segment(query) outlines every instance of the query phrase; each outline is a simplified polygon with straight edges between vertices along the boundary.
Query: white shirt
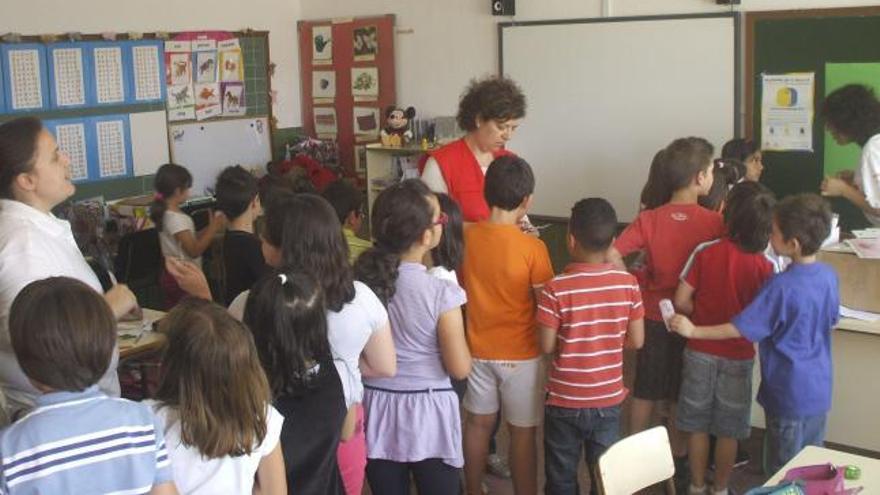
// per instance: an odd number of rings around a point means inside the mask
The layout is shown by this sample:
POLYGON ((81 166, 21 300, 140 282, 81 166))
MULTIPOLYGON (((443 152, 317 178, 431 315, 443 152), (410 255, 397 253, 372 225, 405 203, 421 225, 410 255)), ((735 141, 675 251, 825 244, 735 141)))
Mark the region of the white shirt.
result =
MULTIPOLYGON (((443 193, 448 194, 448 188, 438 163, 435 158, 429 157, 426 162, 420 179, 427 185, 429 189, 436 193, 443 193)), ((487 168, 480 167, 485 175, 487 168)))
MULTIPOLYGON (((335 365, 341 379, 347 407, 363 400, 363 390, 362 376, 359 367, 359 359, 367 343, 373 334, 388 323, 388 314, 385 307, 369 287, 359 281, 354 281, 355 297, 338 312, 327 311, 328 338, 335 365)), ((229 314, 242 321, 249 291, 245 291, 234 299, 228 308, 229 314)))
MULTIPOLYGON (((24 203, 14 200, 0 199, 0 382, 7 399, 7 410, 13 413, 20 409, 32 407, 35 398, 39 393, 30 383, 18 365, 11 346, 8 326, 10 309, 14 299, 23 288, 32 282, 54 276, 64 276, 76 279, 91 287, 98 293, 102 293, 102 287, 98 279, 83 257, 74 239, 69 222, 38 210, 24 203)), ((100 389, 111 396, 120 396, 120 391, 117 373, 118 351, 114 351, 113 357, 107 372, 99 383, 100 389)))
POLYGON ((442 266, 434 266, 427 270, 429 274, 439 279, 448 281, 460 287, 457 276, 455 270, 450 270, 442 266))
POLYGON ((191 231, 194 237, 196 235, 194 221, 189 215, 179 212, 167 210, 163 217, 163 225, 159 235, 161 249, 163 256, 181 259, 193 262, 201 267, 201 257, 193 258, 187 255, 179 241, 175 238, 175 234, 185 231, 191 231))
POLYGON ((267 419, 267 432, 261 444, 248 455, 210 459, 204 458, 195 446, 186 446, 181 439, 180 423, 176 411, 168 407, 160 407, 161 403, 151 400, 144 402, 151 406, 156 414, 165 423, 165 442, 173 472, 174 482, 181 495, 212 495, 224 493, 233 494, 252 494, 256 472, 262 459, 267 456, 278 446, 284 418, 272 405, 268 406, 267 419))
MULTIPOLYGON (((869 205, 875 209, 880 208, 880 134, 876 134, 868 140, 862 150, 860 165, 859 169, 855 172, 854 177, 855 182, 864 194, 869 205)), ((866 213, 866 218, 875 226, 880 226, 880 216, 866 213)))

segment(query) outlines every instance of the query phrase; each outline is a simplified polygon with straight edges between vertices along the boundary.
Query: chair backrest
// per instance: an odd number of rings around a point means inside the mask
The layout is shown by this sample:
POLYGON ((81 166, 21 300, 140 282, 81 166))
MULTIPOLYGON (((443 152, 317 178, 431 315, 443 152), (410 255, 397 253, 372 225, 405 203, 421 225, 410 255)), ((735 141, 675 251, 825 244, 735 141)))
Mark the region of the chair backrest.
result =
POLYGON ((599 459, 599 470, 604 493, 608 495, 630 495, 646 487, 668 479, 674 475, 675 469, 668 434, 665 427, 659 426, 622 439, 610 447, 599 459))
POLYGON ((162 269, 162 256, 157 229, 152 228, 127 234, 120 239, 115 266, 115 274, 118 281, 136 287, 154 285, 158 284, 158 279, 162 269))

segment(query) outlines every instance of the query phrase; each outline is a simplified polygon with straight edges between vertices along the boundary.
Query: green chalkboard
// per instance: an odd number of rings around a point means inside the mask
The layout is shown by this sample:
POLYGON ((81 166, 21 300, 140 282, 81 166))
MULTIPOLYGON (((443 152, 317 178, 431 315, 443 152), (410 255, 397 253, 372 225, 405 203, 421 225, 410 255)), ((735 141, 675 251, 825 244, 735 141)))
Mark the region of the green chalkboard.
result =
MULTIPOLYGON (((880 7, 864 8, 766 12, 749 13, 746 17, 746 77, 750 78, 746 85, 747 117, 747 135, 760 139, 761 119, 761 75, 797 72, 815 72, 815 99, 816 117, 813 123, 813 152, 764 152, 765 169, 762 181, 780 197, 801 192, 817 192, 825 172, 825 139, 824 122, 818 112, 826 91, 826 64, 880 62, 880 7)), ((842 216, 843 225, 857 226, 865 222, 860 213, 845 202, 835 201, 834 206, 842 216)))

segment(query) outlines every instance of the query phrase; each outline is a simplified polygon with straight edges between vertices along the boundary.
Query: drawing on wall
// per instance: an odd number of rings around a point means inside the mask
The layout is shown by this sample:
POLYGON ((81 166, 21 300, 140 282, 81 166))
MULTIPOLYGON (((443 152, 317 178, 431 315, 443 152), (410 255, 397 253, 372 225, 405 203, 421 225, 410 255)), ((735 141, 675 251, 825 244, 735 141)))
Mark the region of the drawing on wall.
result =
POLYGON ((359 61, 363 61, 374 60, 378 52, 378 29, 376 25, 356 28, 353 31, 354 60, 359 61))
POLYGON ((335 98, 336 94, 336 74, 332 71, 314 71, 313 75, 312 94, 313 98, 335 98))
POLYGON ((221 52, 220 53, 221 82, 242 81, 243 79, 243 68, 241 50, 226 50, 221 52))
POLYGON ((315 131, 317 135, 322 136, 337 135, 337 121, 335 108, 331 107, 314 107, 314 115, 315 131))
POLYGON ((241 82, 223 83, 223 114, 230 116, 240 116, 245 115, 246 111, 245 101, 244 86, 241 82))
POLYGON ((190 83, 192 80, 190 53, 168 53, 167 74, 167 84, 170 86, 176 86, 190 83))
POLYGON ((312 36, 313 62, 327 64, 332 63, 332 26, 315 26, 312 30, 312 36))
POLYGON ((196 119, 201 120, 220 115, 222 111, 221 102, 220 87, 219 83, 195 84, 195 99, 196 119))
POLYGON ((379 131, 379 109, 370 107, 353 107, 353 118, 355 135, 363 139, 377 139, 379 131))
POLYGON ((217 51, 203 51, 201 52, 196 52, 196 83, 211 83, 217 81, 217 71, 218 67, 217 60, 217 51))
POLYGON ((181 85, 168 87, 168 93, 166 101, 169 121, 189 120, 195 118, 195 96, 192 83, 181 85))
POLYGON ((379 93, 379 80, 378 69, 375 67, 355 67, 351 69, 352 95, 356 97, 378 97, 379 93))

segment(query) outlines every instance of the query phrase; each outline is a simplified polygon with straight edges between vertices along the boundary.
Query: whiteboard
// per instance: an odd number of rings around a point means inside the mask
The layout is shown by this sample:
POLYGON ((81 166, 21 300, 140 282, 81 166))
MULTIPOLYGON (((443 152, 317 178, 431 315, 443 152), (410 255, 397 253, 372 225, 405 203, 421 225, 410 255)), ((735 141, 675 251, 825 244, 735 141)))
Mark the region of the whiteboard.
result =
POLYGON ((718 154, 723 143, 735 135, 737 116, 738 17, 733 14, 511 23, 500 24, 501 71, 520 84, 528 100, 527 115, 510 143, 510 149, 528 161, 535 171, 536 185, 532 214, 567 217, 573 204, 581 198, 597 196, 607 198, 615 208, 620 221, 630 222, 638 212, 639 198, 654 153, 677 137, 702 136, 714 144, 718 154))
POLYGON ((173 162, 186 167, 194 177, 190 195, 194 197, 212 194, 218 174, 227 166, 240 165, 246 168, 258 167, 262 169, 271 158, 271 148, 267 118, 262 117, 208 122, 200 122, 169 126, 169 137, 171 145, 171 157, 173 162))
POLYGON ((134 113, 129 115, 132 144, 133 170, 135 176, 154 174, 161 165, 169 161, 169 153, 167 119, 165 110, 152 112, 134 113))

